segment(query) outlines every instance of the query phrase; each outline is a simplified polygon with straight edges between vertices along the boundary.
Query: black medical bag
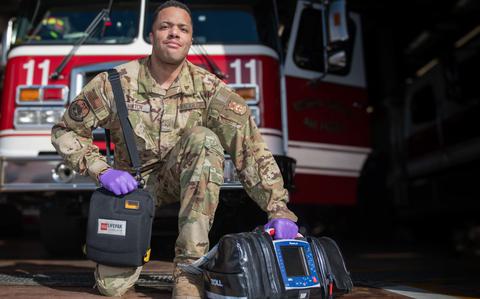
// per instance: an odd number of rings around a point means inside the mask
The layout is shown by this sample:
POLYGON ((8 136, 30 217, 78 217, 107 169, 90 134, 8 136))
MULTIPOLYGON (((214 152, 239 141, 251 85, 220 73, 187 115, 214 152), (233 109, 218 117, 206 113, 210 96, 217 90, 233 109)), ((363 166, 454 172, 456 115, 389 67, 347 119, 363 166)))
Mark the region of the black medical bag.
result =
POLYGON ((310 237, 291 240, 273 240, 269 234, 260 230, 253 232, 225 235, 211 251, 198 263, 204 278, 206 298, 246 298, 250 299, 283 298, 331 298, 335 295, 346 293, 352 290, 353 284, 344 262, 342 255, 335 241, 327 237, 316 238, 310 237))
MULTIPOLYGON (((133 267, 140 266, 149 261, 151 233, 154 216, 154 201, 149 192, 143 189, 143 182, 140 171, 141 165, 133 134, 132 127, 128 120, 128 111, 126 107, 123 91, 120 84, 119 75, 116 70, 109 70, 108 73, 113 92, 125 142, 132 166, 136 172, 136 178, 139 183, 139 188, 127 194, 118 196, 103 188, 97 189, 92 195, 90 204, 87 228, 86 249, 86 254, 88 258, 100 264, 122 267, 133 267)), ((110 141, 107 137, 107 156, 109 156, 110 141)))
POLYGON ((154 216, 154 203, 150 195, 146 190, 138 189, 128 194, 121 196, 117 196, 104 188, 100 188, 94 192, 91 198, 90 205, 87 228, 86 253, 88 258, 101 264, 113 266, 128 267, 140 266, 149 261, 150 253, 150 244, 152 224, 154 216))

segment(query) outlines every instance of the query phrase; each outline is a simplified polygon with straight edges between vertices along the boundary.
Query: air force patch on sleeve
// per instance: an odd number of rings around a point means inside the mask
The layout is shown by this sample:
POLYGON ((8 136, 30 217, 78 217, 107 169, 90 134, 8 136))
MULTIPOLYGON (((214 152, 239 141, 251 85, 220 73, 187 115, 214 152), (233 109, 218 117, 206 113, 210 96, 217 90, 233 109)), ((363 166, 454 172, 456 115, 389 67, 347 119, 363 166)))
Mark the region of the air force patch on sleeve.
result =
POLYGON ((85 117, 89 114, 90 110, 90 108, 86 101, 82 99, 79 99, 71 103, 70 107, 68 109, 68 113, 71 119, 75 121, 79 122, 83 121, 85 117))
POLYGON ((227 106, 227 109, 230 110, 239 115, 243 115, 247 111, 247 107, 246 106, 233 101, 230 101, 227 106))

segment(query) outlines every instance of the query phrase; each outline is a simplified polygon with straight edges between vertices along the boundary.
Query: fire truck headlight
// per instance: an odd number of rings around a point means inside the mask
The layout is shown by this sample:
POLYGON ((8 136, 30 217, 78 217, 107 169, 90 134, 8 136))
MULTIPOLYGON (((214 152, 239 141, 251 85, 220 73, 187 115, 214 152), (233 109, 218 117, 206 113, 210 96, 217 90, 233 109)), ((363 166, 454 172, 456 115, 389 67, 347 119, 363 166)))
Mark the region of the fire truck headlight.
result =
POLYGON ((17 109, 15 115, 15 125, 17 126, 21 126, 26 125, 24 126, 34 125, 38 124, 38 115, 37 111, 28 109, 21 109, 23 110, 17 109))
POLYGON ((63 114, 64 109, 52 108, 53 109, 44 110, 40 111, 40 124, 43 125, 53 125, 59 122, 63 114))
POLYGON ((58 123, 62 116, 65 109, 61 107, 30 108, 21 108, 15 109, 14 124, 16 128, 48 128, 57 123, 58 123))

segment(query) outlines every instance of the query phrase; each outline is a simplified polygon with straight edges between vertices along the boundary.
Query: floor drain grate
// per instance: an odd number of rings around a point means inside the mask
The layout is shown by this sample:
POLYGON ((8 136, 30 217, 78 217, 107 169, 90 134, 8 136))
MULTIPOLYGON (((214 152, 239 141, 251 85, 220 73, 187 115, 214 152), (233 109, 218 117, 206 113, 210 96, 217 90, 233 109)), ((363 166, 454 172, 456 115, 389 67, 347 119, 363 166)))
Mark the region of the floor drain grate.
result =
MULTIPOLYGON (((0 273, 0 285, 21 286, 36 286, 40 285, 49 286, 66 286, 87 287, 91 287, 95 284, 93 273, 44 273, 40 274, 12 273, 0 273)), ((172 275, 161 273, 142 273, 139 279, 135 284, 139 286, 156 287, 164 287, 168 288, 172 287, 173 281, 172 275)))

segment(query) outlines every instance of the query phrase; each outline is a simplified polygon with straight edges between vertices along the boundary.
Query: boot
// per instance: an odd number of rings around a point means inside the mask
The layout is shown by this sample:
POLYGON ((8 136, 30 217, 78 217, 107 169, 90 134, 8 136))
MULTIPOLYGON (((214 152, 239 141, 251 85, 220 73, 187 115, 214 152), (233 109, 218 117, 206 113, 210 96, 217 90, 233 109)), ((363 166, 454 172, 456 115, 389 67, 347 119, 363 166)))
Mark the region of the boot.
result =
POLYGON ((204 298, 203 280, 201 276, 192 274, 187 272, 183 270, 175 264, 174 273, 173 272, 174 283, 172 299, 200 299, 204 298))

